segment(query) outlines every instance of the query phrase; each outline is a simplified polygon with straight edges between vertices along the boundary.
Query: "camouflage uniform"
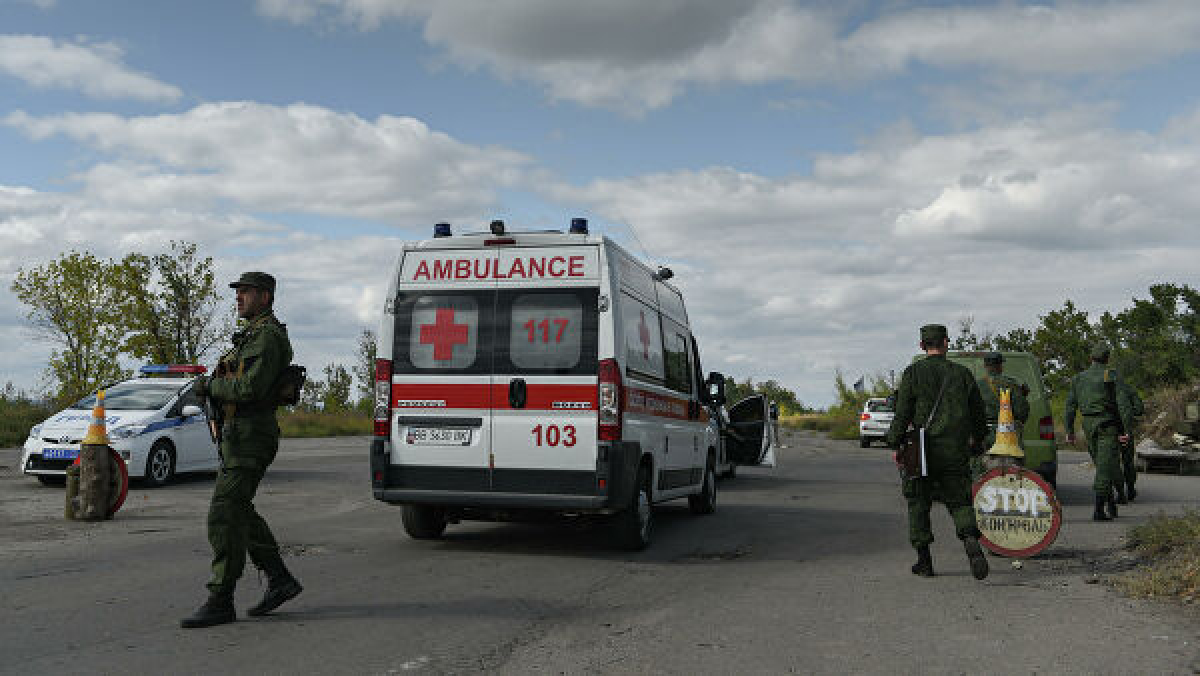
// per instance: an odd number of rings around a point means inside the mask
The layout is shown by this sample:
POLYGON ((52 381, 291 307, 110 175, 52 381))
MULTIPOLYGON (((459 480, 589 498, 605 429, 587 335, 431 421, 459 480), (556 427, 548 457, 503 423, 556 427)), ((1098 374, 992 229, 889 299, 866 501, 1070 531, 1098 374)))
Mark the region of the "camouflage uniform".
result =
MULTIPOLYGON (((910 542, 922 557, 926 557, 929 544, 934 540, 930 520, 930 511, 934 500, 944 503, 954 521, 957 537, 972 544, 979 536, 971 494, 970 459, 969 445, 979 445, 987 433, 984 406, 977 384, 969 369, 951 362, 943 355, 930 355, 905 368, 897 395, 895 413, 887 437, 890 447, 898 448, 910 425, 922 427, 928 418, 944 380, 946 385, 936 412, 926 431, 926 450, 928 477, 904 477, 901 491, 907 500, 910 542)), ((921 328, 922 342, 943 339, 946 335, 945 326, 929 325, 921 328)))
POLYGON ((269 310, 252 319, 233 336, 234 347, 222 357, 209 387, 213 399, 223 407, 225 417, 221 447, 222 467, 217 479, 208 517, 208 537, 213 550, 213 576, 207 587, 214 592, 231 591, 242 573, 247 553, 256 567, 268 572, 283 567, 278 546, 266 522, 255 510, 253 502, 258 486, 276 454, 280 433, 275 416, 276 385, 284 367, 290 363, 293 353, 284 325, 269 310))
MULTIPOLYGON (((247 612, 251 615, 264 615, 303 590, 287 569, 271 530, 252 504, 258 487, 277 452, 280 432, 275 416, 281 376, 294 355, 286 330, 269 308, 250 318, 232 337, 233 347, 222 356, 211 379, 197 381, 196 392, 211 399, 224 415, 220 448, 221 466, 214 488, 207 519, 208 537, 213 553, 209 600, 194 614, 182 621, 183 628, 204 627, 234 621, 233 591, 244 570, 247 554, 254 565, 266 573, 269 585, 263 600, 247 612)), ((230 287, 254 287, 274 293, 275 279, 266 273, 248 272, 230 287)))
POLYGON ((1133 415, 1129 397, 1117 394, 1124 386, 1118 371, 1106 365, 1109 349, 1107 345, 1099 344, 1092 348, 1093 362, 1089 368, 1074 377, 1066 399, 1065 422, 1068 433, 1072 434, 1077 411, 1083 415, 1083 429, 1087 438, 1088 450, 1095 465, 1093 488, 1096 498, 1095 518, 1102 521, 1117 515, 1113 490, 1121 481, 1118 435, 1124 430, 1133 430, 1133 415), (1105 504, 1109 510, 1109 516, 1104 515, 1105 504))
MULTIPOLYGON (((1133 430, 1127 428, 1125 431, 1130 437, 1127 442, 1119 445, 1119 452, 1124 485, 1117 484, 1118 501, 1123 503, 1126 496, 1131 500, 1135 499, 1137 493, 1135 487, 1137 476, 1137 471, 1135 461, 1135 440, 1133 436, 1133 430)), ((1126 383, 1122 382, 1117 394, 1126 398, 1132 414, 1136 418, 1144 415, 1144 403, 1134 389, 1126 383)))

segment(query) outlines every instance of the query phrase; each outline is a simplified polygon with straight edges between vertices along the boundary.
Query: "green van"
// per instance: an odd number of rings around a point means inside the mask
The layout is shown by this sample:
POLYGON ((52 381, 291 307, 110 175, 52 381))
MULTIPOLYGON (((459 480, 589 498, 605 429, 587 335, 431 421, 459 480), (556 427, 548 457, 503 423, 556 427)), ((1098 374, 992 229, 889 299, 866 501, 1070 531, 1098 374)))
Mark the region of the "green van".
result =
MULTIPOLYGON (((1055 437, 1055 427, 1049 399, 1043 381, 1039 361, 1033 354, 1026 352, 1000 351, 1004 358, 1004 373, 1029 387, 1028 399, 1030 407, 1030 413, 1022 431, 1022 443, 1026 455, 1025 466, 1036 471, 1052 486, 1056 486, 1057 466, 1057 443, 1055 437)), ((966 366, 977 380, 982 379, 985 373, 983 360, 989 351, 949 351, 948 358, 953 362, 966 366)), ((918 355, 914 361, 925 356, 918 355)))

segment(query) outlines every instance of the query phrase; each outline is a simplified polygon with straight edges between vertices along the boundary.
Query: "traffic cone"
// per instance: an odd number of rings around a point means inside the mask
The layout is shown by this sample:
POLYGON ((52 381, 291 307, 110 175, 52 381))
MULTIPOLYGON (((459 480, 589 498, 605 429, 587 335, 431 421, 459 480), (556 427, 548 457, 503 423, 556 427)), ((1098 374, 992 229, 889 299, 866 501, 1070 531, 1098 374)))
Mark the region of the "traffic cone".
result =
POLYGON ((1024 459, 1025 455, 1017 437, 1015 420, 1012 411, 1010 389, 1002 388, 999 392, 999 410, 996 429, 996 438, 992 447, 986 453, 995 456, 1005 456, 1024 459))
POLYGON ((81 444, 78 460, 80 467, 80 478, 78 508, 75 512, 76 518, 92 521, 108 518, 110 501, 110 458, 109 439, 106 431, 104 401, 104 390, 97 392, 97 399, 87 433, 81 444))
POLYGON ((85 445, 102 445, 107 446, 111 440, 107 437, 105 419, 106 415, 103 403, 104 397, 104 389, 97 392, 97 400, 92 415, 92 419, 89 425, 87 433, 81 443, 85 445))

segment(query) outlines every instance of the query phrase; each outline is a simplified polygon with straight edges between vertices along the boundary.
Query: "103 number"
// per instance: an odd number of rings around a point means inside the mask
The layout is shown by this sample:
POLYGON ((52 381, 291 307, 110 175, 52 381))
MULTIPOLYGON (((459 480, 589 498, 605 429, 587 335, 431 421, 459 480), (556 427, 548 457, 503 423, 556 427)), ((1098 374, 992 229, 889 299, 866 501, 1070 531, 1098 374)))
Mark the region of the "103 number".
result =
POLYGON ((560 445, 571 447, 577 444, 576 428, 572 425, 567 425, 560 427, 556 425, 544 425, 539 424, 533 428, 531 432, 536 446, 547 446, 556 447, 560 445))

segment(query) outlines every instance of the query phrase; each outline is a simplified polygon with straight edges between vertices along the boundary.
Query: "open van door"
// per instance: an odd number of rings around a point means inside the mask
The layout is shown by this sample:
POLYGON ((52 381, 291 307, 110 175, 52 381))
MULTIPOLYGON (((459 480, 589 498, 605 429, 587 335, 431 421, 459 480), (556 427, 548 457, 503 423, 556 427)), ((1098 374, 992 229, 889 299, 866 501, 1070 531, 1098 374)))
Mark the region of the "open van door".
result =
POLYGON ((768 458, 770 447, 770 439, 767 428, 769 417, 767 400, 764 395, 753 395, 734 404, 729 410, 729 424, 725 431, 726 456, 738 465, 751 465, 774 464, 774 457, 768 458))

